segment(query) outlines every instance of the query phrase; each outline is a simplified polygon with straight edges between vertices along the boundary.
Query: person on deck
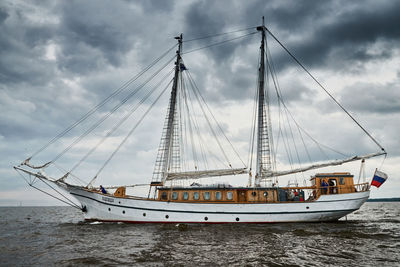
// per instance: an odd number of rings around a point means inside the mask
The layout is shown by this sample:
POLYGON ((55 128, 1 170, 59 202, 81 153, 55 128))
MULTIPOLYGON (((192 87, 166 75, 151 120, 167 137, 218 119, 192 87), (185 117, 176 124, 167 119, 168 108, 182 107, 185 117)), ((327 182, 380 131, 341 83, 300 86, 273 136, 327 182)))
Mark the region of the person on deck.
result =
POLYGON ((300 189, 299 196, 300 201, 304 201, 304 192, 305 191, 301 190, 300 189))
POLYGON ((321 183, 322 187, 322 194, 327 194, 328 183, 324 180, 322 180, 322 185, 321 183))
POLYGON ((101 193, 106 194, 107 194, 107 192, 105 188, 103 187, 101 186, 103 185, 100 185, 100 189, 101 193))

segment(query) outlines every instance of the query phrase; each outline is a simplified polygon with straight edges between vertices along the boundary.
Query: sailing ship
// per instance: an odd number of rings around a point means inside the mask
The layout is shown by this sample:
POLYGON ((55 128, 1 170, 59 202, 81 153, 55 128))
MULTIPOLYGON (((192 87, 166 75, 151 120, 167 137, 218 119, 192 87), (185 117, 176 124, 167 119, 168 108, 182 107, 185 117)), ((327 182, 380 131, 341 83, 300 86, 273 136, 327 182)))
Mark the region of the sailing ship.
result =
MULTIPOLYGON (((234 168, 229 161, 226 167, 217 169, 201 168, 196 163, 191 170, 182 170, 183 153, 196 155, 193 151, 183 151, 182 144, 193 143, 192 139, 198 126, 190 115, 191 105, 187 103, 190 96, 187 90, 188 84, 193 85, 192 97, 197 99, 207 123, 211 130, 210 138, 217 136, 217 132, 223 133, 222 129, 213 116, 206 115, 208 108, 183 60, 182 45, 184 41, 182 34, 177 37, 176 54, 174 58, 173 78, 167 88, 172 87, 165 121, 151 182, 148 185, 148 196, 136 196, 128 193, 129 186, 115 186, 105 187, 93 186, 106 164, 104 164, 90 182, 85 185, 72 184, 69 179, 74 177, 73 172, 97 147, 90 150, 81 161, 59 178, 53 178, 43 171, 50 166, 70 148, 84 138, 89 132, 97 127, 99 123, 90 128, 53 160, 39 166, 30 163, 33 158, 52 144, 106 103, 106 99, 30 157, 14 168, 22 174, 27 175, 26 181, 31 186, 43 192, 79 209, 83 212, 85 220, 92 221, 139 223, 260 223, 333 221, 359 209, 368 198, 370 193, 370 182, 356 183, 353 175, 348 172, 317 173, 311 177, 309 185, 298 185, 278 186, 280 177, 330 166, 336 166, 355 161, 361 161, 362 167, 366 159, 386 155, 385 150, 315 78, 300 62, 271 32, 264 24, 264 18, 262 25, 254 28, 252 34, 260 33, 261 39, 259 54, 258 76, 255 97, 254 115, 250 141, 250 164, 234 168), (276 169, 276 157, 274 153, 274 146, 268 93, 265 88, 267 78, 274 81, 273 66, 267 50, 267 35, 273 38, 365 133, 379 148, 378 152, 360 156, 355 155, 344 159, 313 163, 301 167, 280 171, 276 169), (226 183, 200 184, 201 179, 245 174, 248 178, 243 186, 232 186, 226 183), (36 185, 39 180, 52 189, 51 194, 36 185), (182 140, 184 131, 190 131, 188 140, 182 140), (217 126, 217 131, 210 126, 214 120, 217 126), (186 110, 189 114, 184 115, 179 113, 186 110), (190 82, 183 82, 184 75, 190 82)), ((107 164, 138 125, 135 125, 124 140, 106 161, 107 164)), ((216 147, 221 149, 225 158, 226 156, 217 137, 216 147)), ((115 126, 104 138, 108 137, 114 132, 115 126)), ((203 142, 210 142, 207 138, 199 139, 203 142)), ((114 92, 111 97, 115 96, 120 90, 114 92)), ((139 122, 147 115, 148 109, 139 122)), ((140 75, 151 68, 147 67, 140 75)))

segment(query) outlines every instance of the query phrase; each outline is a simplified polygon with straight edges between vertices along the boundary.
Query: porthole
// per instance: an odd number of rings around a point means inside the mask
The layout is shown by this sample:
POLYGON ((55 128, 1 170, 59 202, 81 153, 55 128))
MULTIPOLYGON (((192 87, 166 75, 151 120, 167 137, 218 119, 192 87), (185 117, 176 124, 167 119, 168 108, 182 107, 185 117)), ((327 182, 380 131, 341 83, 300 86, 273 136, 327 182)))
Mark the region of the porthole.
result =
POLYGON ((169 215, 166 215, 165 218, 168 219, 169 217, 169 215))
POLYGON ((146 215, 146 213, 143 213, 144 218, 146 215))
POLYGON ((122 213, 125 214, 125 211, 123 209, 122 213))
POLYGON ((268 192, 266 191, 263 193, 264 197, 267 197, 268 196, 268 192))
POLYGON ((309 206, 307 206, 306 209, 309 209, 309 206))
POLYGON ((121 204, 120 200, 118 203, 121 204))
POLYGON ((208 217, 205 217, 204 220, 207 221, 208 219, 208 217))
POLYGON ((111 208, 108 208, 108 211, 111 211, 111 208))
POLYGON ((237 221, 241 220, 237 217, 236 220, 237 221))
POLYGON ((252 196, 256 196, 256 192, 254 191, 250 194, 252 194, 252 196))

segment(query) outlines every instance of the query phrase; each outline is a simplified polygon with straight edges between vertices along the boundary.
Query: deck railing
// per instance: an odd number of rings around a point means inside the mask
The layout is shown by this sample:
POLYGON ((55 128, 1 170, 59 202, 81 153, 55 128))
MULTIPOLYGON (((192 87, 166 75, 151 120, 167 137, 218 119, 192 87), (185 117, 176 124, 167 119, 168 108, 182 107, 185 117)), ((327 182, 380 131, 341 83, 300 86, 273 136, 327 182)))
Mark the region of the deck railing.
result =
POLYGON ((317 199, 322 195, 344 194, 348 193, 363 192, 367 191, 371 188, 369 183, 362 183, 360 184, 351 185, 347 186, 341 185, 337 186, 317 187, 314 186, 310 187, 286 187, 281 189, 285 190, 280 193, 284 195, 286 191, 286 197, 282 196, 278 201, 280 202, 285 201, 313 201, 317 199))

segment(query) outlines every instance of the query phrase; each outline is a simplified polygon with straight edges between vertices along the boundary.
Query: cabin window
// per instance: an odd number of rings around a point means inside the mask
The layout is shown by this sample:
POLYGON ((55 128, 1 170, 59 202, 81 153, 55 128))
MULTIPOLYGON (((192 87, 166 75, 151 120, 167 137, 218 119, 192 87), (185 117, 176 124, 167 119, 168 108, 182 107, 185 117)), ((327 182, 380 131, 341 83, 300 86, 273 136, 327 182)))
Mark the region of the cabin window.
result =
POLYGON ((264 197, 268 197, 268 192, 266 191, 263 193, 264 197))
POLYGON ((254 191, 250 194, 252 194, 252 196, 256 196, 256 192, 254 191))
POLYGON ((339 183, 340 185, 344 185, 345 184, 345 180, 344 177, 339 177, 339 183))
POLYGON ((203 195, 204 200, 209 200, 210 198, 210 192, 204 192, 203 195))
POLYGON ((199 192, 194 192, 193 195, 193 199, 195 200, 199 200, 199 192))
POLYGON ((188 192, 183 192, 183 198, 184 200, 188 200, 189 196, 188 192))
POLYGON ((228 200, 232 200, 233 198, 233 194, 230 190, 228 193, 227 191, 227 198, 228 200))
POLYGON ((172 197, 173 200, 177 200, 178 198, 178 192, 173 192, 172 197))
POLYGON ((216 191, 215 196, 217 200, 221 200, 222 199, 222 195, 221 192, 217 192, 216 191))
POLYGON ((167 193, 166 192, 162 192, 161 198, 165 200, 167 199, 167 193))

